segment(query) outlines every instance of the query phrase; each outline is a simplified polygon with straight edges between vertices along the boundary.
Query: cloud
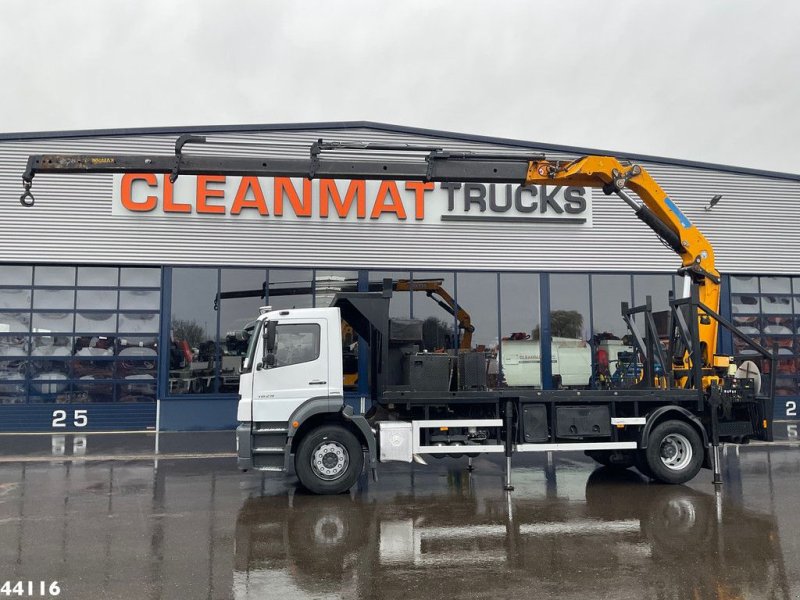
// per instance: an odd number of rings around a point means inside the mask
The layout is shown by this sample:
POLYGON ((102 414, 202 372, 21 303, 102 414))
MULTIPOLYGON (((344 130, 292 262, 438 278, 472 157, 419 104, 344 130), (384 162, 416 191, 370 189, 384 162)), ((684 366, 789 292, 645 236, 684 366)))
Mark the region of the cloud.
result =
POLYGON ((7 0, 0 4, 0 74, 7 87, 0 100, 0 132, 154 126, 366 120, 797 172, 794 143, 800 134, 800 84, 794 75, 800 54, 796 26, 800 3, 775 2, 766 11, 758 3, 722 2, 685 3, 620 1, 609 4, 586 0, 556 3, 463 1, 382 3, 356 1, 320 2, 100 1, 35 3, 7 0))

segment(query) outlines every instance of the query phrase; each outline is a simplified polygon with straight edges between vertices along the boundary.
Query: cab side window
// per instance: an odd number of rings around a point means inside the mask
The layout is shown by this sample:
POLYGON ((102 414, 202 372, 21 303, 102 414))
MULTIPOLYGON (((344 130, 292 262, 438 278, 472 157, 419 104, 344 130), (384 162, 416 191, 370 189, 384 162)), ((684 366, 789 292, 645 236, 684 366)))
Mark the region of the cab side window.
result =
POLYGON ((320 326, 316 324, 279 324, 276 328, 275 355, 275 364, 273 368, 283 367, 291 365, 314 361, 320 356, 320 326))

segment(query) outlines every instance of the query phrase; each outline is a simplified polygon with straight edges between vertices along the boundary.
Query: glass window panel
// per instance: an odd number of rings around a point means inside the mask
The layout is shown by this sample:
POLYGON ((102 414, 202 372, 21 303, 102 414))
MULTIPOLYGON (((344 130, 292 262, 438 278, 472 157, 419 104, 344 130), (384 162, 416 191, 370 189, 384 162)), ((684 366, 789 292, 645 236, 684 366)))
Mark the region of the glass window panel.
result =
POLYGON ((789 377, 777 377, 775 384, 775 396, 794 396, 798 395, 798 389, 795 380, 789 377))
POLYGON ((28 332, 30 329, 30 313, 26 312, 0 312, 0 333, 9 333, 28 332))
POLYGON ((155 313, 120 313, 119 318, 119 331, 127 333, 158 333, 159 327, 159 315, 155 313))
MULTIPOLYGON (((221 298, 219 304, 221 344, 220 383, 219 391, 225 393, 236 393, 238 388, 241 359, 246 353, 248 343, 255 324, 255 320, 259 314, 259 307, 265 304, 263 297, 258 294, 249 297, 233 298, 221 298)), ((223 269, 221 273, 221 297, 226 292, 263 292, 263 286, 267 273, 265 269, 223 269)))
POLYGON ((731 291, 734 292, 743 292, 758 293, 759 291, 758 278, 753 276, 748 276, 734 275, 730 277, 731 291))
POLYGON ((423 344, 425 350, 432 351, 439 349, 455 349, 457 345, 456 325, 455 318, 445 310, 432 298, 427 297, 425 289, 439 285, 449 295, 454 296, 455 292, 454 275, 448 272, 416 272, 412 274, 414 290, 412 294, 413 310, 413 318, 423 320, 423 344))
POLYGON ((117 287, 119 279, 118 269, 113 267, 78 267, 78 286, 113 287, 117 287))
POLYGON ((33 309, 73 309, 75 306, 75 290, 66 290, 35 289, 33 296, 33 309))
POLYGON ((13 265, 0 265, 0 285, 31 285, 33 268, 31 266, 13 265))
POLYGON ((81 357, 109 357, 114 355, 114 338, 110 336, 95 335, 97 336, 81 336, 75 338, 74 355, 81 357))
POLYGON ((634 295, 634 306, 645 305, 647 295, 651 296, 652 306, 654 311, 661 311, 669 309, 669 304, 670 294, 673 290, 673 275, 634 275, 633 279, 634 295))
POLYGON ((30 367, 31 377, 38 379, 46 378, 47 373, 57 373, 64 376, 63 379, 69 379, 70 371, 70 361, 64 358, 55 358, 49 359, 35 358, 30 361, 30 367))
POLYGON ((42 335, 37 335, 32 337, 31 356, 38 357, 67 357, 72 355, 73 351, 73 338, 70 336, 54 335, 56 336, 42 335))
POLYGON ((73 373, 73 377, 84 381, 114 379, 114 362, 110 360, 94 360, 83 358, 74 360, 72 364, 73 373))
POLYGON ((76 403, 106 403, 114 401, 114 384, 107 382, 96 383, 89 379, 77 382, 72 385, 72 392, 70 396, 70 401, 76 403))
MULTIPOLYGON (((500 366, 502 371, 497 385, 515 387, 541 387, 541 367, 539 337, 540 316, 539 279, 538 274, 504 273, 500 275, 501 300, 500 323, 501 329, 500 366)), ((488 369, 490 386, 494 377, 495 365, 491 358, 488 369)))
POLYGON ((0 309, 28 309, 31 305, 31 289, 0 289, 0 309))
POLYGON ((58 266, 37 266, 34 271, 34 285, 65 286, 75 286, 76 267, 58 266))
POLYGON ((16 359, 10 360, 4 359, 0 361, 0 380, 9 381, 14 381, 24 379, 26 375, 28 361, 16 359))
POLYGON ((741 315, 733 317, 733 322, 744 334, 751 336, 759 336, 762 332, 763 326, 761 322, 761 317, 754 315, 741 315))
POLYGON ((486 381, 479 380, 471 385, 496 387, 498 383, 499 367, 498 278, 497 273, 459 273, 456 279, 457 303, 469 318, 470 325, 473 329, 471 337, 463 326, 463 320, 458 322, 459 344, 460 352, 475 351, 481 357, 475 359, 482 372, 486 374, 486 381))
POLYGON ((160 306, 160 292, 151 290, 120 290, 120 310, 159 310, 160 306))
MULTIPOLYGON (((473 329, 472 340, 469 348, 483 350, 496 354, 498 347, 498 308, 497 273, 459 273, 457 277, 457 304, 469 315, 473 329)), ((462 339, 465 331, 459 327, 459 335, 462 339)))
POLYGON ((330 306, 336 293, 343 291, 356 291, 357 287, 358 275, 358 271, 343 271, 317 270, 315 273, 315 306, 320 307, 325 307, 330 306))
POLYGON ((5 383, 7 384, 0 383, 0 404, 22 404, 26 403, 25 388, 25 384, 5 383))
POLYGON ((33 326, 32 331, 35 333, 71 333, 73 330, 74 314, 70 312, 68 313, 33 313, 33 326))
MULTIPOLYGON (((390 317, 394 318, 409 319, 411 312, 410 306, 411 300, 411 292, 407 291, 394 291, 390 303, 390 317)), ((384 279, 390 279, 394 282, 403 281, 409 281, 411 278, 411 273, 406 271, 397 272, 375 271, 369 271, 368 278, 371 285, 381 285, 384 279)))
POLYGON ((118 290, 77 290, 77 309, 102 310, 117 310, 117 301, 118 290))
POLYGON ((132 379, 125 383, 116 384, 116 401, 122 402, 155 403, 156 385, 155 380, 150 380, 144 376, 138 379, 132 379))
POLYGON ((29 342, 28 336, 6 335, 2 335, 0 338, 0 356, 24 356, 28 354, 29 342))
POLYGON ((169 389, 172 394, 197 393, 214 393, 217 330, 217 311, 213 308, 218 289, 218 269, 205 269, 175 268, 172 272, 172 292, 171 339, 169 352, 170 364, 169 389))
MULTIPOLYGON (((734 354, 744 356, 760 356, 757 351, 749 346, 745 342, 734 336, 733 339, 734 354)), ((758 343, 762 343, 762 339, 756 337, 752 340, 758 343)))
POLYGON ((791 294, 791 280, 787 277, 771 277, 764 276, 760 277, 761 293, 791 294))
POLYGON ((626 302, 631 305, 631 277, 627 275, 592 275, 592 286, 593 330, 594 335, 606 339, 620 339, 629 332, 621 314, 621 303, 626 302))
POLYGON ((751 314, 760 312, 760 304, 758 296, 747 294, 731 294, 731 306, 732 314, 751 314))
POLYGON ((285 270, 271 269, 269 273, 269 299, 267 303, 275 309, 307 308, 313 306, 313 297, 311 292, 313 288, 313 270, 285 270))
POLYGON ((76 314, 75 323, 75 331, 82 333, 116 333, 117 317, 116 313, 82 313, 80 312, 76 314))
POLYGON ((761 297, 761 309, 764 314, 792 314, 792 298, 789 296, 777 296, 765 295, 761 297))
POLYGON ((26 400, 26 363, 23 361, 0 361, 0 404, 13 404, 24 403, 26 400))
POLYGON ((157 357, 154 353, 149 355, 143 353, 151 349, 143 348, 138 350, 142 351, 142 355, 138 356, 130 354, 125 354, 117 364, 116 376, 120 379, 140 379, 146 375, 153 379, 157 378, 157 357))
POLYGON ((792 376, 797 374, 797 361, 793 358, 789 359, 783 359, 778 361, 777 366, 777 374, 780 375, 792 375, 792 376))
POLYGON ((320 353, 320 326, 316 324, 278 324, 276 330, 275 353, 275 362, 274 369, 313 361, 317 359, 320 353))
POLYGON ((122 268, 120 275, 120 286, 125 287, 160 287, 161 283, 161 272, 159 268, 122 268))
POLYGON ((117 337, 116 354, 120 356, 125 356, 134 358, 156 356, 157 354, 157 336, 126 336, 117 337))
POLYGON ((768 317, 763 317, 763 327, 762 332, 767 335, 790 335, 794 333, 794 318, 790 316, 770 316, 768 317))
POLYGON ((592 366, 591 349, 587 341, 589 334, 589 275, 577 274, 550 275, 551 295, 551 311, 550 315, 552 340, 551 349, 553 363, 553 387, 584 388, 589 385, 592 375, 592 366))

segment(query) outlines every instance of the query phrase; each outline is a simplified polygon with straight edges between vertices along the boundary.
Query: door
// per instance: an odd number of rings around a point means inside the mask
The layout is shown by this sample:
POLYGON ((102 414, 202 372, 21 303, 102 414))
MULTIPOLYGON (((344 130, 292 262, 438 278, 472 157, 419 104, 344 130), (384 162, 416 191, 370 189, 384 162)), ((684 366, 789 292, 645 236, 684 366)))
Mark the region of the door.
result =
POLYGON ((267 367, 263 356, 258 362, 253 374, 253 422, 273 421, 286 422, 297 407, 313 397, 328 397, 329 387, 327 345, 327 319, 316 319, 299 321, 285 320, 277 322, 274 355, 274 365, 267 367))

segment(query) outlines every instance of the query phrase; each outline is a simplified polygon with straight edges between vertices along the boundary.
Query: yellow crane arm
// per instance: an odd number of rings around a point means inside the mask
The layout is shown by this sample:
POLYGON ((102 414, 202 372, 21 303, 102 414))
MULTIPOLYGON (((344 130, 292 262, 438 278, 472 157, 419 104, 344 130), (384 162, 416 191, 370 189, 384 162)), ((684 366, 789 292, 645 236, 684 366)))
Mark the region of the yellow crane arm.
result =
MULTIPOLYGON (((633 207, 637 215, 655 231, 682 259, 682 272, 690 277, 698 284, 700 302, 715 312, 719 312, 720 292, 720 276, 715 267, 713 248, 707 239, 680 210, 647 171, 638 165, 626 165, 615 158, 606 156, 587 156, 565 163, 543 160, 530 161, 525 184, 568 185, 584 187, 601 188, 607 194, 615 193, 633 207), (625 193, 625 188, 632 190, 642 201, 642 205, 625 193)), ((699 319, 700 342, 703 347, 704 366, 708 367, 712 365, 717 343, 718 325, 716 319, 699 319)))

